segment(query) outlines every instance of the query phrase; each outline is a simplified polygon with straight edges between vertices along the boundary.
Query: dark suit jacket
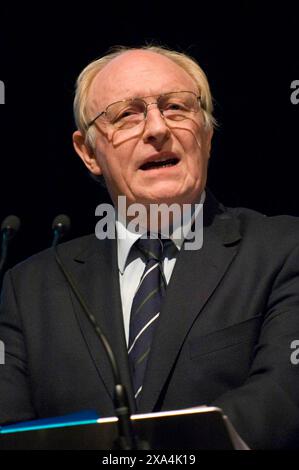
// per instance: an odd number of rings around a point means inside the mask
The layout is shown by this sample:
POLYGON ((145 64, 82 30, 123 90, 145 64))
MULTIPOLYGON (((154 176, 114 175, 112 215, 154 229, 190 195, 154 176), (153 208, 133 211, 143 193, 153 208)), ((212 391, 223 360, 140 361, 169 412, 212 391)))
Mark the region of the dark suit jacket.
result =
MULTIPOLYGON (((204 239, 201 251, 180 251, 170 282, 150 354, 140 405, 140 412, 164 410, 207 404, 221 407, 231 420, 243 439, 253 448, 278 448, 299 446, 299 367, 291 363, 291 342, 299 337, 299 221, 295 218, 283 216, 269 218, 247 209, 224 209, 209 193, 204 208, 204 239)), ((113 415, 112 395, 113 377, 103 347, 57 266, 52 249, 48 249, 15 267, 7 273, 4 284, 0 317, 0 338, 5 344, 5 365, 0 365, 0 422, 4 423, 59 415, 84 409, 96 409, 103 416, 113 415)), ((113 347, 133 407, 132 392, 123 325, 115 240, 99 241, 92 235, 59 245, 60 257, 113 347)))

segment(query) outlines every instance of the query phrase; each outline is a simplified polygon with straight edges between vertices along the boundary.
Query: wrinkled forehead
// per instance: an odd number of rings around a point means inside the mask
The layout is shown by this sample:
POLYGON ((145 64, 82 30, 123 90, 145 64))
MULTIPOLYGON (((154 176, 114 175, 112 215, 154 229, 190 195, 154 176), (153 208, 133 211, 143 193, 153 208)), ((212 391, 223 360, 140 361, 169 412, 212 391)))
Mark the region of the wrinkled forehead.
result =
POLYGON ((137 96, 145 96, 158 95, 166 92, 187 90, 198 94, 198 88, 194 79, 181 67, 170 59, 160 54, 149 51, 142 51, 129 51, 125 52, 111 61, 95 76, 89 90, 87 101, 87 108, 90 113, 96 113, 106 108, 108 104, 120 100, 137 96))

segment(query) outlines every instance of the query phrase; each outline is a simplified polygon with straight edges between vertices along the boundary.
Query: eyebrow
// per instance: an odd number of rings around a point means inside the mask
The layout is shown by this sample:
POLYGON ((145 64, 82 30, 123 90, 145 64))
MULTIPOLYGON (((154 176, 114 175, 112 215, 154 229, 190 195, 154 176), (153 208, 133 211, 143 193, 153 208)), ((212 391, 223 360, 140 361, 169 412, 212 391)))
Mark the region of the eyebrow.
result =
MULTIPOLYGON (((187 91, 193 93, 196 97, 199 92, 195 92, 190 90, 181 89, 183 90, 168 91, 170 90, 152 94, 144 95, 142 93, 134 95, 129 96, 126 98, 116 100, 114 103, 120 102, 128 100, 141 99, 145 98, 158 97, 166 94, 179 92, 183 92, 187 91)), ((112 103, 111 103, 109 104, 114 104, 112 103)))

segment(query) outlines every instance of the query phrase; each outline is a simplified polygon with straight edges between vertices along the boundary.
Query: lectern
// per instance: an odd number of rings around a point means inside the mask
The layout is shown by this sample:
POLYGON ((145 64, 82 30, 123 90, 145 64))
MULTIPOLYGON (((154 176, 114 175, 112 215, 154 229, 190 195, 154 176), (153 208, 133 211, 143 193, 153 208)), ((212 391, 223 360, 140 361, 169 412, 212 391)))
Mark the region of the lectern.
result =
MULTIPOLYGON (((134 431, 141 442, 145 443, 147 449, 162 450, 227 450, 240 449, 244 450, 248 448, 237 433, 230 422, 221 409, 214 407, 204 407, 199 407, 180 410, 135 415, 131 417, 134 431)), ((116 418, 98 418, 94 413, 87 412, 46 420, 40 420, 0 427, 0 450, 114 450, 117 437, 117 431, 116 418)))

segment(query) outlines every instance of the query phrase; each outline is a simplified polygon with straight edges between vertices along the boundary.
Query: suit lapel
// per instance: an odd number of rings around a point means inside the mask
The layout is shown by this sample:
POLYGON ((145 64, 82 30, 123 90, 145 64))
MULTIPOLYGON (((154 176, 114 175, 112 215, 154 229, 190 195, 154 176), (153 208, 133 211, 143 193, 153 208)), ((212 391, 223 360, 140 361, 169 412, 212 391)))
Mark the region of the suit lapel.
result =
POLYGON ((161 314, 151 350, 140 402, 140 412, 153 410, 161 392, 166 382, 186 337, 193 324, 226 272, 236 253, 241 236, 238 229, 238 225, 235 218, 224 212, 209 193, 204 208, 204 226, 203 245, 200 250, 189 251, 182 249, 178 257, 167 291, 161 314))
MULTIPOLYGON (((221 208, 209 193, 204 208, 204 236, 203 247, 195 252, 181 249, 168 288, 159 323, 153 343, 146 373, 140 404, 139 412, 153 411, 186 337, 194 322, 226 272, 236 253, 240 236, 236 219, 221 208)), ((85 239, 86 247, 71 258, 67 256, 61 246, 59 251, 62 262, 74 281, 78 289, 110 343, 117 360, 123 382, 127 389, 132 412, 135 408, 129 369, 126 343, 124 333, 117 261, 117 252, 115 240, 97 240, 93 235, 85 239)), ((113 374, 104 349, 79 304, 72 293, 74 308, 78 323, 92 360, 109 395, 113 400, 113 374)))
MULTIPOLYGON (((120 294, 116 241, 107 239, 100 241, 93 236, 89 236, 88 245, 82 252, 76 254, 72 259, 66 258, 61 250, 60 255, 64 265, 71 276, 83 298, 112 348, 121 374, 122 383, 126 386, 131 404, 131 409, 134 409, 127 354, 127 350, 124 332, 120 294)), ((74 307, 79 326, 92 359, 109 396, 113 399, 113 388, 114 382, 112 369, 102 345, 94 330, 79 304, 72 293, 74 307)))

